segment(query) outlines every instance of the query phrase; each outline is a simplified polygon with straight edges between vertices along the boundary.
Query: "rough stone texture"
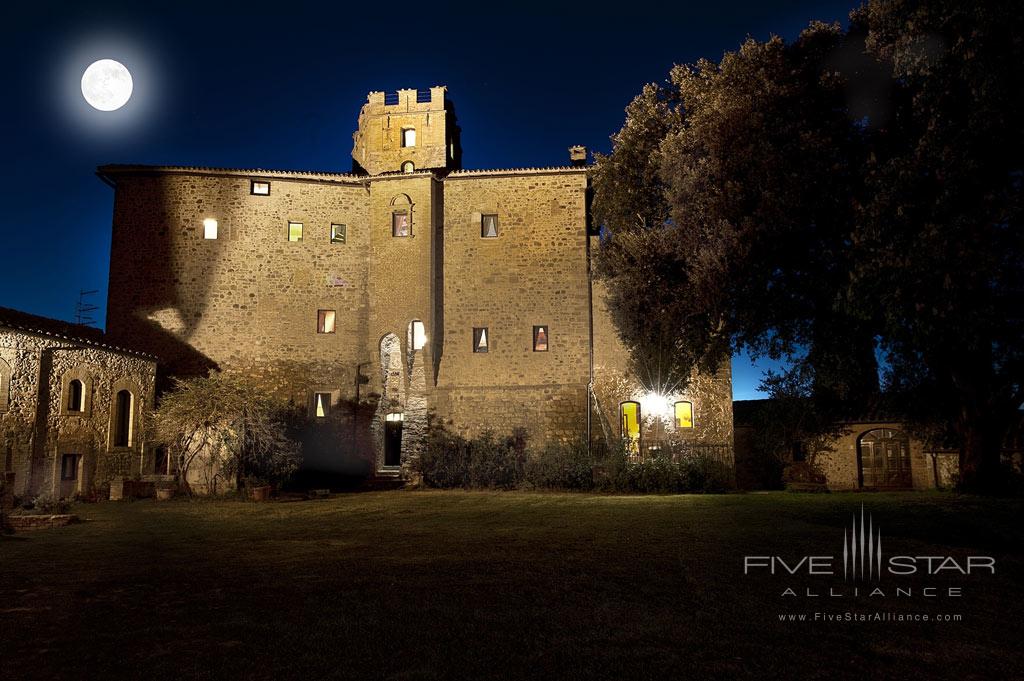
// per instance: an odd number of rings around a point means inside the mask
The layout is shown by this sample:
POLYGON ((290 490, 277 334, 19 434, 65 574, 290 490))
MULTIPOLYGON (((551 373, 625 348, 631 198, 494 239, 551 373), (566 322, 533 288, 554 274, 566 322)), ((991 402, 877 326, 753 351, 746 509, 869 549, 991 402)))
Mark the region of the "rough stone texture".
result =
MULTIPOLYGON (((360 117, 353 155, 372 176, 170 167, 108 166, 99 171, 116 185, 108 315, 108 330, 119 342, 158 354, 167 374, 201 374, 213 367, 250 374, 276 393, 307 405, 315 392, 331 392, 334 405, 354 399, 358 374, 369 378, 358 395, 374 415, 351 423, 355 433, 334 445, 340 457, 348 443, 372 442, 373 452, 358 455, 382 467, 385 413, 403 412, 402 460, 405 471, 417 455, 430 411, 458 431, 472 436, 490 428, 500 435, 524 426, 535 442, 576 437, 586 432, 589 409, 591 299, 588 285, 587 168, 457 171, 457 132, 443 88, 431 88, 431 102, 415 103, 415 90, 400 90, 397 104, 385 104, 383 93, 372 93, 360 117), (417 125, 416 167, 436 170, 397 173, 410 150, 399 147, 398 129, 417 125), (317 309, 337 310, 336 333, 316 334, 317 309), (404 210, 411 220, 410 236, 393 237, 392 214, 404 210), (490 346, 488 353, 473 353, 472 328, 488 327, 490 346), (533 352, 533 326, 549 326, 549 351, 533 352), (415 319, 424 323, 427 340, 424 348, 413 350, 410 326, 415 319), (481 215, 498 215, 498 237, 481 238, 481 215), (330 223, 347 224, 347 244, 330 244, 330 223), (286 240, 289 220, 304 223, 303 242, 286 240), (250 180, 270 181, 270 196, 250 195, 250 180), (218 219, 218 239, 204 239, 203 219, 218 219)), ((731 392, 727 367, 714 377, 697 377, 691 389, 697 417, 694 439, 732 447, 731 392)), ((595 308, 593 352, 612 373, 625 367, 625 354, 601 308, 595 308)), ((604 420, 617 425, 618 398, 608 398, 604 420)), ((596 417, 591 431, 599 437, 601 417, 596 417)))
POLYGON ((82 340, 7 326, 0 319, 0 357, 10 369, 10 379, 0 383, 0 390, 8 393, 7 407, 0 410, 0 461, 6 473, 13 473, 12 493, 21 497, 45 494, 58 498, 89 493, 106 485, 115 475, 132 475, 148 472, 147 465, 152 466, 152 453, 146 449, 142 438, 147 410, 153 406, 156 361, 152 358, 107 348, 82 340), (115 447, 113 435, 115 394, 121 389, 129 389, 133 397, 130 447, 115 447), (67 411, 69 375, 83 380, 86 410, 79 413, 67 411), (61 459, 64 454, 80 454, 76 480, 61 480, 61 459))
POLYGON ((401 170, 403 163, 411 162, 415 169, 448 169, 456 161, 458 138, 453 116, 446 105, 444 86, 430 88, 429 101, 417 102, 417 91, 413 89, 398 90, 396 103, 386 104, 385 92, 371 92, 360 112, 357 131, 353 135, 353 147, 352 156, 356 163, 372 175, 401 170), (415 146, 407 147, 402 146, 402 129, 414 129, 416 134, 415 146))

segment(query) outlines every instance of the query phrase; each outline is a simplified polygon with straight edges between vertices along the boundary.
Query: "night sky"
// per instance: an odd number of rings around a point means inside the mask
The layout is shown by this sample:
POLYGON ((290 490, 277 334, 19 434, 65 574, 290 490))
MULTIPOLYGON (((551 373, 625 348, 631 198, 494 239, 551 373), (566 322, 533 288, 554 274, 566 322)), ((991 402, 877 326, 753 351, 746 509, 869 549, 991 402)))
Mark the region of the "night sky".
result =
MULTIPOLYGON (((97 319, 104 324, 113 191, 93 175, 97 164, 128 163, 338 171, 350 171, 351 135, 367 91, 446 84, 463 131, 464 168, 565 165, 571 143, 607 152, 610 135, 622 126, 624 108, 645 82, 663 80, 672 64, 719 57, 750 35, 763 40, 773 33, 792 39, 810 19, 845 20, 853 1, 838 2, 617 3, 604 10, 598 3, 414 3, 405 10, 397 3, 334 2, 317 8, 296 2, 260 3, 6 3, 0 11, 6 79, 2 105, 3 210, 0 226, 0 305, 71 320, 79 289, 96 289, 97 319), (94 111, 83 99, 79 84, 85 67, 101 57, 126 64, 134 79, 133 98, 117 112, 94 111)), ((735 398, 752 398, 765 363, 753 368, 745 357, 734 360, 735 398)))

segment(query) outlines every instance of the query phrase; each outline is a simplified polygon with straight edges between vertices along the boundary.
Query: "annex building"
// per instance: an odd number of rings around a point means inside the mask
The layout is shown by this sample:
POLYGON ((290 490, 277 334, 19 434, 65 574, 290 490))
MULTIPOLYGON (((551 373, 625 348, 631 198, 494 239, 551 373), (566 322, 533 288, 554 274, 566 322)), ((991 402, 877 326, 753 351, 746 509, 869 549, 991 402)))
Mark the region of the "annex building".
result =
POLYGON ((445 87, 369 93, 353 137, 353 173, 126 165, 104 165, 97 172, 115 191, 107 332, 113 342, 158 356, 161 377, 197 375, 213 369, 243 372, 305 408, 315 435, 306 445, 306 458, 325 468, 360 460, 373 472, 403 470, 422 444, 430 415, 462 434, 505 433, 522 426, 534 442, 589 436, 593 441, 624 437, 639 454, 667 437, 732 456, 733 427, 729 365, 712 375, 697 375, 686 393, 651 397, 626 369, 626 355, 604 308, 601 286, 591 278, 591 255, 599 240, 590 219, 586 149, 574 146, 564 167, 472 170, 462 169, 459 128, 445 87))

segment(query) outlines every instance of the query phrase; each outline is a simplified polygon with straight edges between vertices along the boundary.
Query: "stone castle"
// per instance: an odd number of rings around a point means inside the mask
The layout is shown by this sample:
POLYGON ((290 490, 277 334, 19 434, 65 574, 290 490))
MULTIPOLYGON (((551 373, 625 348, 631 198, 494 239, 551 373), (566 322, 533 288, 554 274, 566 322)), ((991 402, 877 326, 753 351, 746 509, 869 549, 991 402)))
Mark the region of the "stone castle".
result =
POLYGON ((456 431, 472 436, 489 429, 501 435, 521 426, 535 443, 588 436, 593 440, 624 437, 638 450, 667 436, 732 453, 731 379, 728 364, 714 375, 696 375, 687 393, 658 397, 655 409, 664 412, 655 433, 645 389, 626 370, 626 354, 605 311, 601 286, 591 278, 591 253, 599 244, 588 210, 590 193, 585 148, 573 147, 565 167, 462 170, 459 128, 445 87, 369 93, 353 137, 353 173, 279 171, 168 166, 107 165, 97 174, 115 189, 107 330, 110 341, 158 356, 161 375, 187 376, 217 369, 249 373, 269 389, 306 406, 311 423, 336 423, 313 438, 318 463, 327 466, 336 456, 363 458, 374 472, 403 470, 418 453, 430 413, 456 431))

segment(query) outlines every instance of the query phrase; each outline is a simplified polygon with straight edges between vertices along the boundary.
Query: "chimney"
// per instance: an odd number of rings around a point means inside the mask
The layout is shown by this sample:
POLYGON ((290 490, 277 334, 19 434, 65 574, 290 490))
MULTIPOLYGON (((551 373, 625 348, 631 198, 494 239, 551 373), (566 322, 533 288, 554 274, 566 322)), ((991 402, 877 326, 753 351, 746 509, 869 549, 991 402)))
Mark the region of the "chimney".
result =
POLYGON ((575 145, 570 147, 569 148, 569 154, 571 165, 578 167, 586 166, 587 160, 587 148, 582 145, 575 145))

